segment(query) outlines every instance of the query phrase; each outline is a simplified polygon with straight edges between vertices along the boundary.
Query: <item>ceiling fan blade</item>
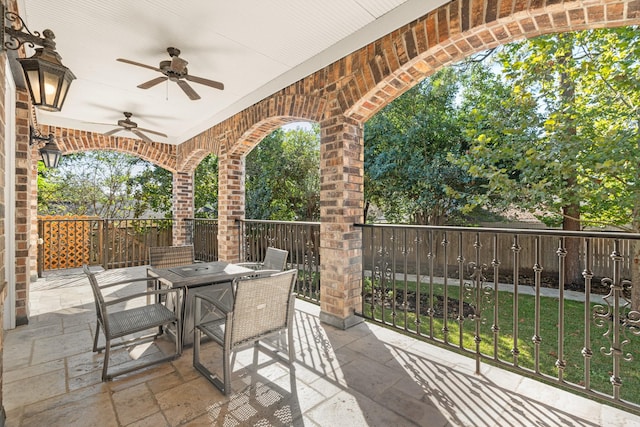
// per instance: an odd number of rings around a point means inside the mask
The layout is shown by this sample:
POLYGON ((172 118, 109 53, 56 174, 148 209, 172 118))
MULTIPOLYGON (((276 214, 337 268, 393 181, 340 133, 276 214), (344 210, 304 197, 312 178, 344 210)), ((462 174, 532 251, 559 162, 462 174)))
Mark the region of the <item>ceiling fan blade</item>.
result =
POLYGON ((178 85, 185 93, 191 100, 196 100, 200 99, 200 97, 195 91, 186 81, 182 80, 177 80, 178 85))
POLYGON ((159 132, 151 130, 138 127, 137 130, 144 132, 153 134, 164 137, 168 137, 166 134, 159 132))
POLYGON ((143 89, 148 89, 154 86, 167 80, 169 78, 165 76, 160 76, 162 77, 158 77, 146 82, 139 85, 136 87, 143 89))
POLYGON ((188 75, 184 77, 190 81, 201 84, 221 90, 224 90, 224 84, 220 82, 207 79, 199 77, 188 75))
POLYGON ((117 128, 103 134, 103 135, 108 136, 110 136, 114 134, 123 130, 125 130, 121 128, 117 128))
POLYGON ((153 66, 151 66, 137 62, 126 59, 120 58, 115 59, 120 62, 126 63, 128 64, 137 66, 161 72, 162 71, 158 68, 153 66))
POLYGON ((139 129, 135 128, 129 130, 146 142, 151 143, 153 143, 153 141, 147 136, 141 132, 140 131, 139 129))

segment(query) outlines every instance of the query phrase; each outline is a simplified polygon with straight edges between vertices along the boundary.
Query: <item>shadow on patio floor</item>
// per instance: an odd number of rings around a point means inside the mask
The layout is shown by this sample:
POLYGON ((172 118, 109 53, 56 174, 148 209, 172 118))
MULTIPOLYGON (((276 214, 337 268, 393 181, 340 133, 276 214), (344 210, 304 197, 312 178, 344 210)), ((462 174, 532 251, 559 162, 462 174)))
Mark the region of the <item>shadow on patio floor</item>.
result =
MULTIPOLYGON (((32 315, 30 324, 5 332, 3 401, 7 414, 7 426, 208 426, 212 425, 373 426, 625 426, 640 425, 640 418, 500 369, 485 365, 480 376, 475 375, 473 360, 372 324, 362 323, 344 331, 319 323, 319 307, 302 301, 296 301, 295 334, 297 363, 291 372, 286 365, 275 363, 250 349, 238 353, 235 361, 231 396, 225 397, 192 367, 192 350, 187 348, 178 360, 127 375, 104 384, 99 380, 103 355, 90 352, 95 324, 94 303, 85 277, 72 273, 39 280, 31 287, 32 315)), ((158 339, 156 343, 114 353, 114 363, 131 363, 132 358, 156 356, 166 348, 170 352, 171 342, 158 339)), ((99 272, 111 281, 126 276, 143 277, 144 267, 99 272)), ((203 345, 203 360, 209 360, 213 369, 221 370, 219 346, 203 345)))

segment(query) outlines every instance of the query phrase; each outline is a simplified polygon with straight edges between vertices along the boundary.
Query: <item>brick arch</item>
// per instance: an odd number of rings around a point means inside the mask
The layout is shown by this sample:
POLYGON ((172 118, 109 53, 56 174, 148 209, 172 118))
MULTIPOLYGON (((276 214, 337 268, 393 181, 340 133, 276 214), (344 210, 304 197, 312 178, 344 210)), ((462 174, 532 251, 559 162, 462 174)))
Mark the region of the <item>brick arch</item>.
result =
POLYGON ((193 172, 197 167, 212 151, 204 149, 194 149, 187 154, 181 161, 179 170, 183 172, 193 172))
MULTIPOLYGON (((192 157, 190 153, 197 150, 206 150, 206 154, 213 153, 220 155, 230 153, 243 155, 248 152, 261 140, 271 132, 284 124, 299 121, 319 122, 324 114, 327 104, 327 100, 324 96, 300 94, 306 90, 303 84, 294 84, 288 88, 253 105, 226 120, 194 137, 181 145, 178 154, 178 165, 183 168, 186 163, 186 159, 192 157)), ((200 161, 207 155, 203 155, 200 161)))
POLYGON ((213 153, 218 154, 221 150, 221 145, 225 145, 224 138, 215 138, 206 132, 205 132, 177 146, 176 165, 177 170, 184 171, 194 171, 202 160, 210 154, 213 153))
POLYGON ((535 0, 530 2, 519 0, 456 0, 441 7, 419 19, 380 39, 350 56, 353 72, 340 85, 336 98, 346 116, 363 123, 391 101, 439 69, 478 52, 517 40, 552 33, 574 31, 596 28, 640 24, 640 0, 622 1, 597 0, 592 2, 547 0, 535 0))
POLYGON ((69 154, 77 152, 96 150, 101 150, 116 151, 129 154, 140 158, 172 172, 176 172, 176 151, 177 147, 173 145, 160 143, 149 143, 136 139, 119 137, 107 136, 98 133, 58 127, 52 126, 41 126, 41 130, 43 134, 47 134, 52 133, 55 137, 56 144, 63 154, 69 154))
POLYGON ((293 117, 270 117, 256 123, 245 131, 240 137, 240 144, 235 145, 233 153, 242 156, 248 153, 268 135, 282 126, 291 123, 303 121, 308 122, 312 120, 293 117))

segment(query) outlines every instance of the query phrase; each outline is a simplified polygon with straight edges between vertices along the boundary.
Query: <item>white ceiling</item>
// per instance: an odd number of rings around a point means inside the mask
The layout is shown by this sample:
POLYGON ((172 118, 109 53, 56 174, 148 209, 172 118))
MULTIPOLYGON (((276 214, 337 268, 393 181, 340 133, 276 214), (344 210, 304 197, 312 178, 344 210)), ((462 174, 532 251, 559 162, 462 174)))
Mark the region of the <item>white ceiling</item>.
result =
MULTIPOLYGON (((99 132, 111 131, 126 110, 133 113, 132 119, 141 127, 165 133, 169 138, 153 137, 158 142, 179 144, 260 100, 432 10, 447 1, 438 0, 123 0, 19 0, 20 14, 31 31, 53 30, 62 61, 76 76, 61 112, 51 113, 37 110, 38 123, 99 132), (135 86, 162 75, 155 71, 119 62, 115 58, 123 58, 157 67, 160 61, 171 59, 165 49, 171 46, 181 49, 181 58, 187 60, 190 75, 223 82, 226 88, 222 91, 194 83, 189 84, 201 95, 201 100, 191 101, 174 82, 165 82, 144 91, 135 86)), ((116 136, 136 137, 129 132, 118 132, 116 136)))

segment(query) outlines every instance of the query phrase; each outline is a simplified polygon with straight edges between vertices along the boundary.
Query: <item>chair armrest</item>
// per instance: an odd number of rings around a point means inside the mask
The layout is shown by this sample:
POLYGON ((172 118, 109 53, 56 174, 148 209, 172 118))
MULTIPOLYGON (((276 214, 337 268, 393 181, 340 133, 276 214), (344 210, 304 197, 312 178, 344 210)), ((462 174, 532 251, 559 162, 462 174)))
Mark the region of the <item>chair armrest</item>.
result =
POLYGON ((145 282, 147 283, 151 281, 157 281, 158 279, 150 276, 150 277, 132 279, 128 279, 115 282, 111 282, 106 284, 100 285, 99 286, 100 289, 103 289, 119 285, 130 284, 140 283, 145 282))
POLYGON ((107 301, 105 301, 105 306, 108 306, 131 300, 144 297, 155 295, 161 295, 170 293, 175 292, 178 297, 181 290, 180 288, 165 288, 161 289, 156 289, 150 290, 146 292, 141 292, 129 295, 115 299, 107 301))

